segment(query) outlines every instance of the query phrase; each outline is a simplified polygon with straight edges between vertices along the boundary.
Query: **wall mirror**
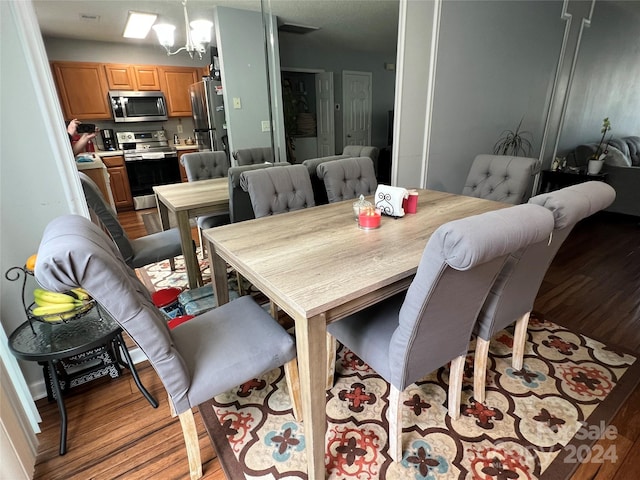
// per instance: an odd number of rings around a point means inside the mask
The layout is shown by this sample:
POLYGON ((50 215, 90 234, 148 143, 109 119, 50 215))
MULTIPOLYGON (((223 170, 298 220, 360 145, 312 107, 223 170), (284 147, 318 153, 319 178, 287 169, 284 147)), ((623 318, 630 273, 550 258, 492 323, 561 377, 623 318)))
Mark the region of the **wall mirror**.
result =
MULTIPOLYGON (((340 153, 347 142, 368 142, 381 148, 387 147, 394 99, 396 42, 397 38, 398 0, 323 2, 295 2, 280 0, 213 1, 188 0, 187 7, 190 19, 205 18, 214 21, 214 7, 248 13, 262 13, 262 27, 266 29, 268 15, 276 15, 279 21, 263 37, 268 42, 271 36, 276 36, 277 58, 264 42, 259 47, 254 45, 240 53, 264 56, 263 65, 271 65, 269 70, 258 71, 256 57, 248 59, 239 53, 231 53, 226 57, 227 69, 244 68, 232 83, 237 86, 250 79, 254 95, 267 98, 269 115, 265 117, 262 112, 250 116, 251 107, 257 103, 245 85, 243 92, 230 98, 240 98, 241 108, 229 109, 229 127, 238 147, 264 146, 278 141, 278 130, 284 131, 285 118, 281 67, 293 76, 285 76, 292 93, 298 97, 295 128, 296 162, 323 154, 340 153), (324 98, 324 117, 333 116, 333 142, 317 143, 317 114, 316 76, 323 73, 333 81, 332 97, 324 98), (345 79, 357 87, 359 77, 369 81, 369 104, 358 97, 362 92, 353 91, 347 109, 352 128, 361 126, 352 124, 362 118, 371 118, 363 127, 367 134, 351 141, 350 133, 345 133, 345 79)), ((123 19, 129 10, 158 13, 159 17, 176 25, 176 47, 185 43, 181 1, 92 2, 35 0, 33 4, 41 27, 49 60, 136 63, 207 66, 209 58, 189 60, 184 52, 168 57, 152 32, 147 39, 127 43, 121 38, 123 19)), ((189 118, 168 120, 164 126, 171 139, 179 129, 189 133, 194 128, 189 118)), ((113 128, 109 121, 97 125, 102 128, 113 128)))

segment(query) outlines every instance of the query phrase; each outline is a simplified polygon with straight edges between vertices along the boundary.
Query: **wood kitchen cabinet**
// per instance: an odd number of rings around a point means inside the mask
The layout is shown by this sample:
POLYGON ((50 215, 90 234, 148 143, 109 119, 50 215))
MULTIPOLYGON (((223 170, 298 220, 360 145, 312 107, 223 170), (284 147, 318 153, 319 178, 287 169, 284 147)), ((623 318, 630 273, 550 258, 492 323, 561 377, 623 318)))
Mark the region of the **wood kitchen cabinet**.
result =
POLYGON ((104 64, 106 76, 109 90, 149 91, 157 91, 161 90, 159 79, 157 66, 151 65, 108 64, 104 64))
POLYGON ((199 150, 195 148, 193 149, 185 150, 181 150, 177 152, 178 158, 178 162, 180 171, 181 179, 182 182, 188 182, 188 179, 185 168, 182 164, 181 159, 182 155, 189 153, 193 153, 198 151, 199 150))
POLYGON ((158 69, 156 66, 146 65, 133 65, 132 67, 135 78, 136 89, 144 91, 157 91, 161 90, 158 69))
POLYGON ((184 117, 191 116, 192 112, 189 91, 189 86, 199 80, 199 74, 202 69, 189 67, 169 66, 159 66, 158 71, 160 78, 160 86, 166 97, 168 114, 169 117, 184 117))
POLYGON ((125 164, 124 160, 124 156, 106 156, 101 159, 107 167, 113 199, 117 210, 129 210, 133 209, 133 199, 130 188, 125 164))
POLYGON ((125 64, 105 64, 104 66, 109 90, 136 90, 135 79, 132 66, 125 64))
POLYGON ((110 119, 112 116, 107 97, 109 87, 104 73, 103 64, 86 62, 53 62, 51 66, 66 121, 75 118, 82 120, 110 119))

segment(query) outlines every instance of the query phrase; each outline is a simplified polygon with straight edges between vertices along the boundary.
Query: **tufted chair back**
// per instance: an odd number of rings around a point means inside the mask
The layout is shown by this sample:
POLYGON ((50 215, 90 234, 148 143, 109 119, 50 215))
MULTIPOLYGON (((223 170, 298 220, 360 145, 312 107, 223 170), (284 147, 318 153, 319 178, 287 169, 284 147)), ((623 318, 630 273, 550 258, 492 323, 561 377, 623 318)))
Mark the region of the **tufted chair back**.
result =
POLYGON ((120 223, 116 212, 104 198, 99 188, 92 179, 82 172, 78 172, 87 205, 90 211, 92 220, 107 232, 119 250, 125 262, 132 268, 138 268, 167 259, 171 259, 182 254, 182 248, 178 229, 174 228, 133 239, 129 238, 120 223))
POLYGON ((257 218, 315 206, 313 192, 307 168, 303 165, 292 165, 284 167, 246 171, 241 174, 240 182, 243 189, 249 193, 254 213, 257 218))
POLYGON ((314 194, 314 197, 316 205, 321 205, 329 203, 328 200, 326 191, 323 180, 318 177, 317 172, 317 166, 323 163, 339 159, 348 158, 343 155, 335 155, 333 156, 329 156, 304 160, 302 164, 306 166, 308 170, 314 194))
POLYGON ((207 152, 197 152, 182 155, 181 162, 184 167, 187 174, 188 181, 193 181, 217 178, 228 176, 229 163, 225 151, 209 151, 207 152))
POLYGON ((525 203, 531 195, 534 176, 539 170, 539 160, 534 158, 482 154, 475 157, 461 194, 469 196, 514 204, 525 203))
POLYGON ((253 219, 255 218, 249 194, 240 186, 240 177, 243 172, 272 167, 277 167, 291 165, 287 162, 280 162, 276 163, 266 163, 251 165, 246 165, 228 168, 229 190, 229 198, 230 218, 232 223, 253 219))
POLYGON ((333 203, 348 199, 353 199, 363 195, 373 195, 377 187, 377 182, 373 162, 370 157, 355 157, 353 158, 346 158, 320 164, 317 168, 317 174, 319 178, 323 180, 329 203, 333 203))
POLYGON ((253 147, 255 148, 239 149, 233 153, 237 166, 260 164, 267 162, 274 162, 274 158, 273 149, 270 147, 253 147))

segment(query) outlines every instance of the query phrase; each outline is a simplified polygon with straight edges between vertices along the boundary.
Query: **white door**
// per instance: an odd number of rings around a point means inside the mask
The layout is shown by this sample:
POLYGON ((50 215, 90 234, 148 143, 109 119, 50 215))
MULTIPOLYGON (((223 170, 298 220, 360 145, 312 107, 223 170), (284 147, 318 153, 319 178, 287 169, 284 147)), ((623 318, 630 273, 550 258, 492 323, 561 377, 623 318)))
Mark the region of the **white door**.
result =
POLYGON ((333 72, 315 73, 316 103, 317 145, 317 153, 318 157, 330 156, 335 154, 335 129, 334 114, 333 110, 334 106, 334 97, 333 72))
POLYGON ((371 72, 365 72, 343 71, 343 145, 371 145, 371 108, 372 96, 371 92, 372 76, 371 72))

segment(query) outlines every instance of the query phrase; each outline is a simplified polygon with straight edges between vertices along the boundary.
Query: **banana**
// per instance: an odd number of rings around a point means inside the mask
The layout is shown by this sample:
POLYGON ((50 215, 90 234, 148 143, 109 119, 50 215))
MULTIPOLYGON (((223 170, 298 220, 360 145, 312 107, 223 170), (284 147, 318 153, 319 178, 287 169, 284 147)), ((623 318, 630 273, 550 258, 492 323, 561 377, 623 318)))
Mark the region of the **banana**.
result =
POLYGON ((60 303, 58 304, 52 304, 44 306, 39 306, 32 309, 33 315, 39 316, 43 316, 71 312, 77 308, 77 303, 70 303, 64 304, 60 303))
POLYGON ((90 300, 91 298, 89 294, 83 288, 77 287, 79 288, 75 288, 71 289, 71 293, 77 297, 77 299, 82 300, 90 300))
POLYGON ((83 302, 69 295, 61 293, 53 292, 38 288, 33 291, 35 302, 40 306, 45 306, 53 304, 67 304, 71 303, 76 304, 80 304, 83 302))

